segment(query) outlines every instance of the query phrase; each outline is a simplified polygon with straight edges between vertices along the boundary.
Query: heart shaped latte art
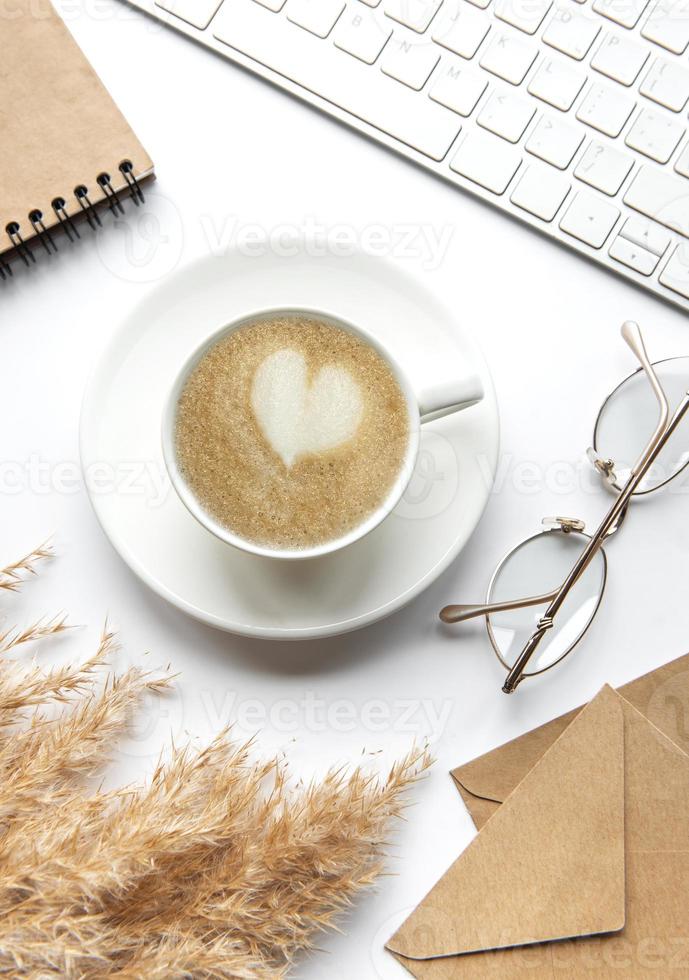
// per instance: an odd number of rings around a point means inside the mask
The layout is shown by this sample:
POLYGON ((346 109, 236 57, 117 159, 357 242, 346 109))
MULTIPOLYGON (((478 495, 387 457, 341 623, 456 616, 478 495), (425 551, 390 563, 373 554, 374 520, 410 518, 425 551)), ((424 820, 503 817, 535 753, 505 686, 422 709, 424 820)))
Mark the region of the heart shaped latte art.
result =
POLYGON ((303 354, 288 348, 269 355, 258 368, 254 377, 251 395, 253 411, 265 438, 287 467, 291 467, 300 456, 333 450, 351 439, 356 432, 363 414, 363 400, 361 390, 357 382, 345 368, 335 365, 322 366, 309 386, 307 365, 303 354))

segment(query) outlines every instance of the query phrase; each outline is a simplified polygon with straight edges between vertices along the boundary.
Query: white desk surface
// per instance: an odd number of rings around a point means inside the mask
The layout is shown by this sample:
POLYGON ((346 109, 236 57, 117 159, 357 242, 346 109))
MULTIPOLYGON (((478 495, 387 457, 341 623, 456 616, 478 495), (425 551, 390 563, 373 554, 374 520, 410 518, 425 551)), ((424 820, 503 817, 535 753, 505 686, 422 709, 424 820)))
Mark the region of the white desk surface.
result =
POLYGON ((84 630, 43 650, 41 661, 91 652, 106 615, 118 631, 124 648, 118 663, 148 659, 182 672, 176 696, 145 711, 142 730, 124 745, 116 771, 125 778, 151 771, 160 745, 186 731, 204 741, 227 722, 235 719, 238 736, 258 732, 258 749, 266 754, 285 750, 295 777, 309 777, 332 764, 357 761, 368 751, 382 765, 428 736, 437 759, 431 776, 412 793, 414 804, 393 843, 389 877, 344 922, 345 935, 323 937, 323 951, 301 963, 294 974, 303 980, 406 977, 407 973, 382 951, 383 941, 471 839, 474 830, 447 770, 590 698, 606 680, 616 685, 686 652, 689 646, 687 493, 689 482, 636 506, 622 534, 610 544, 608 593, 593 629, 568 663, 509 698, 500 692, 502 675, 480 627, 443 633, 435 616, 443 603, 482 598, 495 563, 517 540, 537 530, 542 516, 558 513, 597 521, 609 500, 590 478, 584 454, 601 399, 634 365, 618 333, 623 319, 634 318, 644 327, 653 358, 689 353, 687 317, 586 262, 113 0, 62 1, 72 31, 155 160, 159 176, 144 217, 135 213, 94 247, 86 240, 3 287, 0 297, 3 470, 1 562, 54 532, 59 556, 19 597, 3 598, 1 615, 24 622, 40 612, 66 610, 84 630), (398 259, 423 275, 477 335, 494 374, 501 409, 502 441, 497 482, 483 519, 460 559, 420 598, 388 621, 331 641, 283 645, 231 637, 191 621, 148 591, 128 570, 102 534, 78 479, 78 422, 82 390, 92 365, 123 316, 154 282, 176 265, 234 240, 247 225, 301 227, 308 222, 327 229, 343 224, 359 234, 375 226, 450 236, 440 267, 427 270, 423 254, 398 259))

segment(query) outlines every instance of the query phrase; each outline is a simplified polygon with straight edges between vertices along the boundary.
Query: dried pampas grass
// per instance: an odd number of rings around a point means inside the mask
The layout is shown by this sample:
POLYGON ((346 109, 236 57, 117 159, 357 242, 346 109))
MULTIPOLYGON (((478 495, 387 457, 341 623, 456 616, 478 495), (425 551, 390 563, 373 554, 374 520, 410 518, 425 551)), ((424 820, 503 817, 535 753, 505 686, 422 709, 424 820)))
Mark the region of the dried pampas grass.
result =
POLYGON ((53 556, 52 546, 46 542, 19 560, 0 570, 0 590, 13 591, 18 591, 22 582, 27 575, 35 574, 37 565, 42 561, 53 556))
MULTIPOLYGON (((255 763, 250 744, 236 744, 225 731, 201 752, 175 747, 169 760, 158 764, 149 785, 112 792, 86 790, 84 777, 94 775, 107 760, 108 750, 147 691, 164 692, 172 680, 132 667, 120 676, 101 678, 115 639, 108 632, 88 662, 47 671, 0 660, 0 974, 20 978, 206 978, 276 978, 285 976, 299 952, 312 948, 319 930, 332 926, 361 889, 371 884, 382 871, 382 851, 389 821, 402 812, 402 792, 429 766, 426 751, 411 751, 382 782, 357 769, 350 774, 334 769, 320 783, 289 789, 283 762, 255 763)), ((67 628, 63 619, 43 620, 25 631, 9 631, 0 636, 0 653, 67 628)), ((14 591, 50 550, 43 548, 0 573, 0 587, 14 591)))

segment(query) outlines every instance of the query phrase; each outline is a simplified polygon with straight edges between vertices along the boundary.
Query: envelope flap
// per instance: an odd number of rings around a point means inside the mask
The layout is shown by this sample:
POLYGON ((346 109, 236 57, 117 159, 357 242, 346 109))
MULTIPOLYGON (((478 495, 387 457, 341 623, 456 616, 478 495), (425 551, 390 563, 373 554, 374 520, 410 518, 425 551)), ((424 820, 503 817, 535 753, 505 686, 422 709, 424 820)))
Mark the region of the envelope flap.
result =
POLYGON ((424 959, 620 930, 625 922, 624 798, 624 731, 620 697, 607 686, 578 716, 530 772, 387 944, 390 950, 412 959, 424 959))
POLYGON ((520 736, 477 758, 453 770, 451 774, 460 787, 476 797, 501 804, 568 726, 576 715, 577 711, 572 711, 524 735, 520 736))

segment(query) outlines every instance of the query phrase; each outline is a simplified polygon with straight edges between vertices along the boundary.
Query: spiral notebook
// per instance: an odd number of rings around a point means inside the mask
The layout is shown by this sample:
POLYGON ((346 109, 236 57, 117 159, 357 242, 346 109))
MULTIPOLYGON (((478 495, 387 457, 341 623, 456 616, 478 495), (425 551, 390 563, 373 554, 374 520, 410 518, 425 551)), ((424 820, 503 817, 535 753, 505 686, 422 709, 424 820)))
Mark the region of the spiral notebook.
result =
POLYGON ((73 241, 101 225, 101 208, 109 208, 115 214, 123 213, 126 200, 138 204, 144 199, 140 184, 153 175, 153 164, 49 0, 13 0, 11 17, 3 18, 0 27, 1 56, 0 67, 0 278, 6 278, 15 260, 31 266, 40 252, 54 253, 65 238, 73 241))

